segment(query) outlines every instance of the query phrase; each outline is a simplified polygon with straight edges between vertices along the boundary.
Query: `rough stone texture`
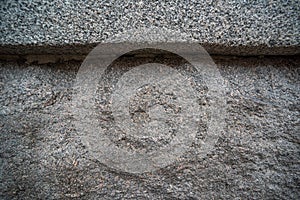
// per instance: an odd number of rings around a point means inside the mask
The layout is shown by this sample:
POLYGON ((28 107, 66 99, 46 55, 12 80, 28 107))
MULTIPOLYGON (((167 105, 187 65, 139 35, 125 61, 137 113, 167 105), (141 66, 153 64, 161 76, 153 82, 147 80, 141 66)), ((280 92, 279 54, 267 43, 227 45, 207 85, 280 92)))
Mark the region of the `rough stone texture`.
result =
MULTIPOLYGON (((80 62, 70 62, 59 64, 40 65, 6 62, 1 62, 0 73, 0 126, 1 130, 0 139, 0 191, 1 199, 55 199, 59 198, 104 199, 287 199, 299 199, 300 156, 299 147, 299 103, 300 99, 299 58, 279 57, 264 58, 251 57, 247 58, 219 57, 214 57, 221 74, 227 80, 230 87, 227 93, 226 98, 228 103, 225 133, 219 137, 214 149, 205 159, 198 159, 196 150, 189 152, 175 163, 163 169, 150 173, 135 175, 115 171, 92 158, 77 137, 77 131, 72 124, 73 119, 70 109, 72 94, 72 87, 80 62)), ((123 68, 116 68, 117 72, 123 68)))
MULTIPOLYGON (((68 51, 73 44, 82 45, 90 44, 94 45, 110 37, 127 30, 150 26, 177 31, 191 35, 195 40, 206 47, 209 53, 222 54, 266 54, 270 55, 283 54, 299 54, 300 29, 299 22, 300 9, 298 0, 262 1, 194 1, 179 1, 165 2, 143 1, 136 2, 132 1, 47 1, 41 0, 23 1, 11 0, 1 2, 0 9, 0 26, 1 32, 0 42, 1 46, 0 53, 4 54, 11 53, 28 54, 29 51, 39 54, 38 50, 32 48, 37 46, 42 47, 42 54, 48 51, 56 54, 62 51, 68 51), (50 49, 45 50, 45 46, 50 49)), ((161 36, 160 41, 167 41, 168 37, 161 36)), ((72 47, 71 50, 77 51, 72 47)))

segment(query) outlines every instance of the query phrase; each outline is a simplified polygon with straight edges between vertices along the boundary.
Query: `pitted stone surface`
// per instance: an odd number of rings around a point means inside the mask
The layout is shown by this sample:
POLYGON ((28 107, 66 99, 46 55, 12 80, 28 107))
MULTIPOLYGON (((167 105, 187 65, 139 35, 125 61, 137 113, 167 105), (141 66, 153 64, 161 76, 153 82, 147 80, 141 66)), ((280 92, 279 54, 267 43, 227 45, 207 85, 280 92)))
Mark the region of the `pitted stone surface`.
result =
MULTIPOLYGON (((299 17, 300 8, 297 0, 263 1, 205 1, 185 1, 167 2, 141 1, 137 2, 131 1, 59 1, 46 1, 42 0, 22 1, 11 0, 1 2, 0 9, 0 23, 1 33, 0 42, 1 46, 10 47, 0 50, 4 53, 18 51, 18 49, 10 50, 16 45, 63 46, 77 44, 81 45, 94 44, 127 30, 143 27, 156 27, 160 29, 168 29, 190 34, 198 42, 208 47, 209 51, 217 53, 226 53, 229 49, 217 50, 226 47, 253 46, 259 49, 251 49, 252 54, 271 54, 265 47, 299 47, 300 36, 299 17)), ((289 49, 283 48, 272 54, 294 54, 296 50, 299 54, 299 49, 289 49)), ((232 53, 239 54, 246 54, 249 50, 241 48, 232 53)), ((163 36, 155 40, 169 41, 163 36)))
MULTIPOLYGON (((274 57, 270 58, 240 58, 214 57, 215 61, 221 74, 228 82, 230 89, 225 96, 228 105, 225 132, 219 137, 214 150, 204 159, 199 159, 197 150, 188 152, 176 162, 158 171, 136 175, 116 171, 90 157, 89 153, 78 137, 78 130, 72 125, 73 119, 70 108, 72 93, 72 86, 75 81, 76 73, 81 63, 72 62, 59 64, 37 65, 10 63, 1 63, 0 76, 0 199, 65 199, 70 198, 93 199, 299 199, 299 158, 299 103, 300 99, 299 82, 299 59, 274 57)), ((122 70, 122 61, 111 75, 115 76, 122 70)), ((109 127, 112 120, 107 114, 104 119, 109 127)), ((171 59, 170 61, 180 66, 180 62, 171 59)), ((106 87, 108 93, 114 90, 110 87, 106 87)), ((202 127, 201 132, 205 133, 205 127, 202 127)), ((194 148, 201 144, 194 143, 194 148)))

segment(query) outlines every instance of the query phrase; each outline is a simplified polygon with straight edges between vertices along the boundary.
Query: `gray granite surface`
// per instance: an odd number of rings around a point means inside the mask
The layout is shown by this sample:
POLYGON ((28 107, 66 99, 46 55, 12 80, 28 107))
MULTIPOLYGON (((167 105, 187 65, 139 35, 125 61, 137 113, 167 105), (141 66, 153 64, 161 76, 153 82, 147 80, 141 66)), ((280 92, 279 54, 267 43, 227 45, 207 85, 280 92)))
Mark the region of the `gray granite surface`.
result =
MULTIPOLYGON (((274 57, 268 58, 242 58, 213 57, 221 74, 227 82, 229 87, 225 97, 228 105, 224 132, 219 136, 214 149, 204 158, 198 158, 197 143, 177 161, 166 167, 149 173, 131 174, 115 170, 93 158, 78 136, 70 106, 72 100, 73 86, 77 72, 81 62, 68 62, 56 64, 37 65, 2 61, 0 70, 0 199, 7 199, 173 199, 300 199, 299 180, 300 175, 299 168, 299 140, 299 103, 300 99, 299 82, 299 59, 274 57)), ((120 74, 129 61, 119 62, 110 74, 112 78, 120 74)), ((101 120, 108 126, 114 125, 108 111, 101 120)), ((181 68, 181 64, 176 58, 170 61, 181 68)), ((112 90, 109 84, 105 91, 109 94, 112 90)), ((200 132, 205 135, 206 130, 203 126, 200 132)))
MULTIPOLYGON (((31 52, 37 54, 46 51, 45 47, 53 46, 60 47, 52 49, 51 54, 66 50, 65 46, 77 44, 78 45, 96 44, 127 30, 148 27, 156 27, 160 29, 168 29, 191 35, 193 39, 206 47, 210 53, 221 54, 292 54, 299 53, 300 30, 299 25, 299 1, 295 0, 265 1, 213 1, 209 0, 193 1, 170 1, 166 2, 152 1, 63 1, 56 0, 50 1, 39 0, 23 1, 12 0, 7 1, 2 0, 0 7, 0 42, 2 54, 13 53, 27 54, 31 52), (42 47, 43 51, 31 50, 36 46, 42 47)), ((168 41, 168 37, 163 35, 157 40, 168 41)), ((124 42, 129 38, 123 38, 124 42)), ((74 51, 75 47, 70 49, 74 51)))

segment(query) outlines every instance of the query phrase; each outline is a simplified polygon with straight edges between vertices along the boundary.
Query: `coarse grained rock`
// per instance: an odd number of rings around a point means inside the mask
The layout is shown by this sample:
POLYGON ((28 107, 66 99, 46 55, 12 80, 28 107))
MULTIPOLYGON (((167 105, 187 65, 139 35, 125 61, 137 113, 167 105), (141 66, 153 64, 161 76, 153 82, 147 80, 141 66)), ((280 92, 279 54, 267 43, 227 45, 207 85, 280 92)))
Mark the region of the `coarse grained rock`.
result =
MULTIPOLYGON (((154 27, 171 31, 177 31, 188 35, 207 49, 210 54, 250 55, 290 55, 299 54, 299 29, 299 15, 300 9, 299 2, 294 0, 266 1, 214 1, 210 0, 192 1, 170 1, 166 2, 146 1, 57 1, 34 0, 20 2, 16 0, 2 1, 0 5, 0 26, 1 30, 0 49, 0 54, 62 54, 66 53, 71 54, 84 51, 88 52, 97 44, 120 33, 134 29, 154 27)), ((169 37, 162 34, 158 41, 168 41, 169 37)), ((122 41, 129 41, 126 37, 122 41)))
MULTIPOLYGON (((78 68, 82 62, 69 62, 39 65, 11 62, 1 62, 0 73, 0 131, 0 152, 1 158, 0 193, 1 199, 67 199, 71 198, 90 199, 299 199, 299 102, 300 98, 299 83, 299 68, 300 60, 296 57, 267 57, 263 58, 255 57, 213 57, 221 74, 229 85, 225 98, 227 102, 227 113, 224 132, 219 137, 214 149, 206 157, 199 159, 196 151, 187 152, 181 159, 165 168, 152 172, 136 175, 117 171, 92 158, 85 147, 77 136, 77 131, 73 124, 73 118, 70 105, 72 100, 73 86, 78 68)), ((123 68, 117 66, 116 73, 123 68)), ((176 59, 171 62, 181 64, 176 59)), ((119 66, 125 65, 120 61, 119 66)))

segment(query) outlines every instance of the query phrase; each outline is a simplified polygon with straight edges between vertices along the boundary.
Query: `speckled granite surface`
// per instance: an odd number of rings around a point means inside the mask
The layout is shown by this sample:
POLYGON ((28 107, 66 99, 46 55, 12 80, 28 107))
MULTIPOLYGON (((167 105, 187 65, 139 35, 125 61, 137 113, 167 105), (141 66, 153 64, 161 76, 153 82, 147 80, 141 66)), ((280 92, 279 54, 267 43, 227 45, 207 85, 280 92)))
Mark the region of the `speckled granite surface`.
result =
MULTIPOLYGON (((136 2, 132 1, 50 1, 36 0, 20 2, 14 0, 10 1, 2 1, 0 8, 0 23, 1 33, 0 42, 1 46, 0 51, 3 54, 17 53, 21 54, 34 53, 57 53, 61 51, 70 53, 87 44, 94 45, 121 32, 131 29, 151 26, 179 31, 190 35, 198 42, 206 47, 209 53, 224 54, 294 54, 299 53, 300 30, 299 25, 299 2, 294 0, 266 1, 205 1, 178 1, 166 2, 140 1, 136 2), (36 49, 36 45, 42 48, 41 52, 36 49)), ((163 35, 160 41, 169 41, 163 35)))
MULTIPOLYGON (((214 59, 222 76, 227 80, 230 87, 225 97, 228 103, 225 131, 219 137, 214 149, 203 159, 198 158, 199 152, 194 147, 177 161, 165 168, 153 172, 136 175, 117 171, 93 158, 77 136, 79 132, 74 126, 70 107, 73 91, 72 87, 81 62, 70 62, 58 64, 34 65, 11 63, 0 63, 0 72, 0 199, 7 199, 172 199, 299 199, 300 195, 299 184, 299 102, 300 98, 299 83, 299 59, 274 57, 272 58, 214 59)), ((112 75, 118 75, 123 68, 118 66, 112 75)), ((111 118, 105 118, 107 123, 113 122, 111 118)), ((107 92, 111 92, 109 86, 107 92)))

